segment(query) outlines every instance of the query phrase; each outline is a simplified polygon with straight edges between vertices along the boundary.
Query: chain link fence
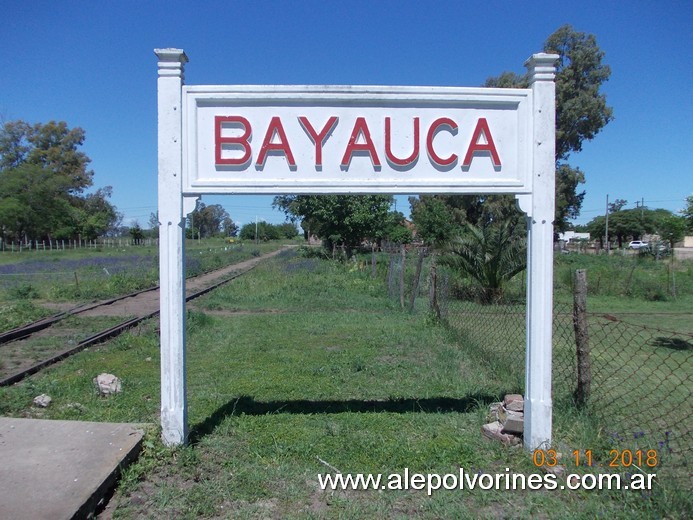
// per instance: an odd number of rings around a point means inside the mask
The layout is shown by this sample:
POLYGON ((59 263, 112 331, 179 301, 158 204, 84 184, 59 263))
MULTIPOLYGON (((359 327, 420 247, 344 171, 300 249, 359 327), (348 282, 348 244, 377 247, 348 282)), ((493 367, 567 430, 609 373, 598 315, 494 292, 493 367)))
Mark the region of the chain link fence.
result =
MULTIPOLYGON (((553 327, 553 395, 556 414, 579 411, 598 427, 616 449, 656 449, 670 470, 669 476, 678 477, 686 488, 690 488, 690 475, 687 466, 693 439, 689 409, 693 384, 693 334, 639 323, 637 314, 585 313, 581 318, 586 323, 585 354, 588 368, 587 379, 582 375, 582 383, 586 388, 579 388, 578 355, 575 304, 565 299, 555 299, 553 327)), ((435 262, 427 253, 416 283, 416 263, 421 261, 417 251, 389 253, 386 279, 388 294, 393 298, 399 298, 403 308, 411 311, 432 313, 459 335, 460 343, 477 362, 491 368, 508 382, 508 392, 523 392, 525 375, 526 319, 525 289, 523 280, 516 281, 499 301, 486 304, 481 290, 435 262), (413 298, 412 287, 417 287, 413 298)), ((693 313, 679 314, 678 318, 693 319, 693 313)))

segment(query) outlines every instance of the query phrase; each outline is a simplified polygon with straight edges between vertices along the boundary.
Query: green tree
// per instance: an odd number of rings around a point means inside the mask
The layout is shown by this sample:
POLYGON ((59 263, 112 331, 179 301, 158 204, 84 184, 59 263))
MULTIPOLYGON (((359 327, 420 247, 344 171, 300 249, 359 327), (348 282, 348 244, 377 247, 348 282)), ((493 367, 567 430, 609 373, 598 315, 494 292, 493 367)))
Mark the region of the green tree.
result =
MULTIPOLYGON (((592 140, 613 118, 613 109, 607 105, 605 95, 599 91, 611 74, 610 67, 602 62, 605 54, 598 46, 594 35, 575 31, 570 25, 563 25, 549 36, 544 45, 544 51, 559 54, 556 77, 556 207, 555 226, 558 233, 569 228, 567 220, 579 216, 585 192, 578 193, 578 186, 585 182, 584 173, 578 168, 573 168, 565 162, 571 153, 581 151, 584 141, 592 140)), ((529 86, 528 74, 520 75, 510 72, 504 72, 499 76, 487 79, 485 86, 507 88, 511 87, 525 88, 529 86)))
POLYGON ((380 230, 387 226, 388 216, 393 200, 392 196, 374 195, 291 195, 274 197, 273 206, 282 210, 293 221, 301 220, 302 227, 322 239, 327 249, 332 250, 337 246, 343 246, 349 258, 354 250, 365 239, 376 240, 380 230))
POLYGON ((418 197, 410 197, 409 201, 411 208, 411 214, 416 230, 417 237, 427 245, 432 246, 438 246, 449 241, 460 233, 460 228, 455 220, 453 209, 440 197, 427 195, 423 195, 418 197))
POLYGON ((188 217, 189 226, 192 232, 191 237, 209 238, 217 235, 224 234, 224 225, 230 217, 227 211, 221 205, 217 204, 208 206, 200 201, 194 211, 188 217))
POLYGON ((613 109, 607 105, 605 95, 599 91, 603 84, 609 79, 611 72, 610 67, 602 63, 605 54, 598 46, 594 35, 575 31, 570 25, 563 25, 548 38, 544 45, 545 52, 556 52, 559 56, 556 79, 556 161, 567 159, 571 153, 580 151, 585 140, 592 140, 613 118, 613 109))
POLYGON ((295 223, 286 222, 277 226, 280 234, 282 238, 291 239, 295 238, 299 233, 295 223))
POLYGON ((644 234, 655 232, 654 217, 650 210, 632 209, 628 210, 622 210, 609 215, 609 227, 610 235, 614 235, 618 243, 618 247, 622 247, 627 240, 632 239, 642 239, 644 234))
POLYGON ((662 240, 668 241, 669 247, 673 249, 675 244, 683 239, 686 231, 686 221, 683 217, 679 216, 673 215, 662 217, 657 224, 657 231, 662 240))
POLYGON ((63 230, 72 230, 73 209, 69 202, 67 181, 64 177, 56 175, 39 165, 25 164, 0 172, 0 197, 4 209, 0 213, 2 220, 1 225, 6 239, 20 239, 24 237, 35 239, 43 237, 60 238, 63 230))
MULTIPOLYGON (((606 231, 606 221, 605 216, 601 215, 592 219, 586 225, 582 226, 583 231, 589 232, 591 237, 597 240, 600 244, 600 248, 604 249, 604 239, 606 231)), ((610 241, 613 235, 610 232, 608 240, 610 241)))
POLYGON ((105 187, 85 196, 84 191, 92 185, 93 172, 87 168, 90 160, 79 148, 84 143, 85 133, 81 128, 68 129, 66 122, 39 123, 32 125, 19 120, 5 123, 0 129, 0 225, 4 238, 19 239, 25 237, 33 239, 78 237, 93 238, 115 227, 121 217, 107 199, 111 196, 111 187, 105 187))
POLYGON ((122 214, 118 213, 115 208, 108 200, 111 196, 113 187, 107 186, 76 200, 73 204, 73 208, 81 214, 75 226, 83 238, 92 240, 107 233, 117 226, 122 219, 122 214))
POLYGON ((467 232, 449 242, 442 255, 440 261, 443 265, 447 265, 467 275, 477 282, 480 287, 480 300, 485 303, 493 303, 499 301, 503 298, 503 289, 508 281, 526 268, 526 241, 516 233, 513 222, 508 220, 476 226, 470 223, 466 224, 467 232))
POLYGON ((78 127, 70 130, 65 122, 51 121, 45 124, 38 123, 31 125, 23 121, 19 120, 5 123, 0 131, 0 170, 16 167, 23 164, 30 164, 39 166, 57 175, 64 177, 70 194, 78 194, 92 185, 93 171, 86 169, 91 160, 78 148, 83 145, 85 137, 85 131, 78 127))
POLYGON ((137 242, 143 239, 145 235, 144 236, 144 231, 140 226, 139 222, 135 221, 131 226, 129 230, 129 233, 133 241, 137 242))
POLYGON ((395 211, 388 212, 386 220, 380 228, 376 231, 375 238, 380 246, 383 239, 395 244, 408 244, 412 242, 413 238, 413 233, 404 216, 401 212, 395 211))
POLYGON ((159 233, 159 224, 158 211, 150 213, 148 222, 150 235, 154 237, 158 237, 159 233))
POLYGON ((468 231, 467 224, 475 226, 490 226, 509 220, 513 232, 525 236, 525 218, 518 209, 514 196, 504 195, 468 196, 436 195, 424 195, 417 198, 413 197, 409 199, 412 215, 418 236, 428 244, 439 246, 456 237, 468 231))
POLYGON ((585 191, 578 192, 577 187, 585 182, 585 177, 583 172, 577 167, 574 168, 565 163, 557 164, 555 182, 555 217, 554 226, 557 233, 564 232, 570 228, 569 220, 579 216, 582 205, 585 195, 585 191))
MULTIPOLYGON (((609 215, 609 241, 616 240, 619 247, 623 247, 627 241, 641 239, 643 235, 657 232, 660 227, 660 223, 673 215, 670 211, 662 209, 636 208, 617 211, 609 215)), ((598 239, 603 248, 603 238, 606 232, 606 221, 605 216, 599 216, 590 221, 586 226, 590 234, 598 239)))
POLYGON ((273 225, 264 221, 261 221, 256 223, 249 223, 244 225, 240 230, 239 237, 244 240, 257 240, 262 241, 277 240, 283 237, 280 226, 273 225))
POLYGON ((236 237, 238 234, 239 228, 237 224, 232 220, 230 216, 226 216, 223 220, 221 225, 223 234, 226 237, 236 237))
POLYGON ((693 195, 686 197, 686 208, 681 211, 682 215, 686 222, 687 232, 693 233, 693 195))
POLYGON ((623 209, 623 207, 627 205, 628 201, 624 199, 616 199, 616 200, 608 204, 609 212, 612 213, 617 212, 623 209))

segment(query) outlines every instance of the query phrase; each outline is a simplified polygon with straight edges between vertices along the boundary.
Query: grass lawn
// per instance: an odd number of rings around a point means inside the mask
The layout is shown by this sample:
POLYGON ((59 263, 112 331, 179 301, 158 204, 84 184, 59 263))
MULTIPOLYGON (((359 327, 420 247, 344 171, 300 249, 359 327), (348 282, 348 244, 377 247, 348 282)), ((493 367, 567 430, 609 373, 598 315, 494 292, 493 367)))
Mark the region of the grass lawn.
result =
MULTIPOLYGON (((686 518, 691 502, 684 492, 657 482, 652 492, 622 491, 437 490, 429 497, 425 490, 320 490, 318 474, 368 472, 385 474, 406 472, 458 474, 462 467, 467 474, 541 473, 524 451, 487 440, 480 433, 490 403, 508 393, 521 391, 518 381, 487 362, 458 333, 433 322, 425 312, 405 313, 388 296, 384 281, 370 278, 370 271, 285 253, 195 302, 188 315, 188 390, 192 445, 170 450, 160 444, 156 430, 146 438, 143 456, 127 470, 108 510, 117 518, 467 518, 686 518)), ((158 423, 159 391, 158 335, 152 321, 126 335, 76 356, 13 387, 0 389, 0 411, 3 415, 69 419, 158 423), (97 397, 91 380, 100 372, 111 372, 123 380, 123 392, 107 399, 97 397), (39 410, 31 406, 32 397, 47 392, 54 399, 50 408, 39 410)), ((571 410, 556 410, 554 436, 569 473, 606 472, 608 442, 591 422, 571 410), (576 467, 570 463, 572 450, 594 448, 596 467, 576 467)))

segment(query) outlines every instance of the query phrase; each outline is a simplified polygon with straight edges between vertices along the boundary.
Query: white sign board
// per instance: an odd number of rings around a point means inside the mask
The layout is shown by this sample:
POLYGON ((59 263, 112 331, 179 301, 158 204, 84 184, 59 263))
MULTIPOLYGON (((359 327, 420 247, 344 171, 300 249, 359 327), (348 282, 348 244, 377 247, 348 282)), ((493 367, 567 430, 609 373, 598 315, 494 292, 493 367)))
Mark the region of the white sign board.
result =
POLYGON ((266 86, 183 86, 183 67, 188 58, 181 49, 158 49, 158 161, 160 240, 161 415, 163 441, 170 445, 185 443, 188 436, 185 354, 185 310, 184 241, 185 219, 200 194, 387 193, 513 193, 528 218, 528 293, 524 447, 531 450, 551 442, 552 405, 551 386, 554 185, 555 167, 555 55, 537 54, 529 59, 530 89, 501 89, 426 87, 266 86))
POLYGON ((302 86, 240 87, 184 86, 184 192, 193 194, 216 193, 494 193, 529 193, 531 189, 531 89, 485 89, 459 88, 302 86))

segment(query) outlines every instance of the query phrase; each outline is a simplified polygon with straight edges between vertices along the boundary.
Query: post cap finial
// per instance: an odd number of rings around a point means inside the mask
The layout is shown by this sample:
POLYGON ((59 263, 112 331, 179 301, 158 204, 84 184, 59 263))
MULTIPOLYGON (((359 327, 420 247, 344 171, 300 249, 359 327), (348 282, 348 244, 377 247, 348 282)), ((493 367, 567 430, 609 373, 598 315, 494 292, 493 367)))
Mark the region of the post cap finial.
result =
POLYGON ((186 63, 188 62, 188 58, 183 49, 171 48, 158 48, 153 50, 161 62, 175 62, 186 63))
POLYGON ((556 69, 555 62, 561 57, 557 54, 541 53, 535 53, 525 62, 525 66, 529 69, 530 79, 530 83, 533 83, 537 81, 554 81, 556 69))

